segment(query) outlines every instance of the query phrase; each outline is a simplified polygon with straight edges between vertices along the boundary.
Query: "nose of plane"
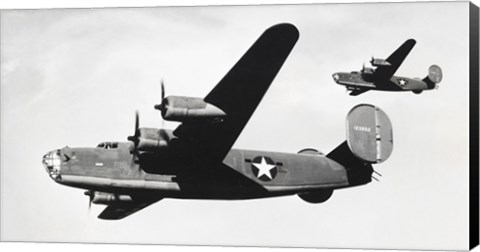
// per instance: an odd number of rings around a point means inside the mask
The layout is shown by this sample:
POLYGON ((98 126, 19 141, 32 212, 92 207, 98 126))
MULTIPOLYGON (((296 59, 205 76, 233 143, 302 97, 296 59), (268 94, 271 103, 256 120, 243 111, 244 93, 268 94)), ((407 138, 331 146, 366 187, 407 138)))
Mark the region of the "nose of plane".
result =
POLYGON ((340 78, 340 77, 339 73, 334 73, 332 76, 334 80, 334 81, 338 81, 340 78))
POLYGON ((60 179, 61 165, 60 150, 55 150, 49 152, 43 156, 42 163, 50 177, 55 180, 56 180, 60 179))

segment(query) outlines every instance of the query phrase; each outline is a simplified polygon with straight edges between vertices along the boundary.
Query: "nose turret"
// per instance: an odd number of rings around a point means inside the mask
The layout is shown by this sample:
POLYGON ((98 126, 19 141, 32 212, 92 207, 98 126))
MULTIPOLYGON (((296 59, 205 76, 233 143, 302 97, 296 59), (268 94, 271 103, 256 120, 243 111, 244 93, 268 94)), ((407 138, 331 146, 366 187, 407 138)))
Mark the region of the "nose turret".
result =
POLYGON ((61 159, 60 150, 55 150, 49 152, 43 156, 42 163, 49 175, 52 179, 56 180, 60 179, 61 165, 61 159))
POLYGON ((340 78, 340 77, 339 73, 334 73, 332 76, 335 82, 337 82, 340 78))

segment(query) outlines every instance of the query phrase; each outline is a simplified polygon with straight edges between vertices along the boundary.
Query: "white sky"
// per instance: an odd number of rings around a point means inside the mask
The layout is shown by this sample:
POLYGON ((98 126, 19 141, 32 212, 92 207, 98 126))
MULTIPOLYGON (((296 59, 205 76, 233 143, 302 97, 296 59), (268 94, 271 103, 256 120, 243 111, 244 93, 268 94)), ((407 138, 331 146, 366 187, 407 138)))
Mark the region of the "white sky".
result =
MULTIPOLYGON (((102 9, 24 11, 3 11, 1 17, 1 240, 108 242, 184 244, 248 245, 382 248, 465 249, 468 240, 468 4, 452 3, 307 5, 295 6, 102 9), (294 23, 300 31, 300 39, 263 101, 235 145, 239 148, 294 152, 306 147, 315 147, 327 154, 345 139, 345 117, 350 108, 359 103, 371 103, 379 106, 389 115, 394 127, 394 151, 390 159, 375 168, 383 175, 380 183, 374 182, 365 186, 338 191, 325 204, 311 205, 293 197, 240 201, 164 200, 119 222, 108 222, 95 219, 103 206, 93 206, 90 216, 87 211, 88 201, 82 190, 61 186, 51 181, 41 165, 41 157, 49 150, 66 146, 93 146, 104 140, 124 140, 133 130, 134 109, 140 110, 142 126, 160 127, 162 123, 158 113, 151 108, 160 100, 160 79, 164 78, 168 94, 204 97, 266 28, 280 22, 294 23), (439 89, 421 94, 369 92, 357 97, 348 97, 343 87, 334 84, 330 74, 339 71, 358 70, 371 56, 386 57, 408 38, 416 38, 417 44, 396 74, 411 77, 424 77, 431 63, 442 67, 444 77, 439 89)), ((174 128, 175 124, 165 122, 165 127, 174 128)))

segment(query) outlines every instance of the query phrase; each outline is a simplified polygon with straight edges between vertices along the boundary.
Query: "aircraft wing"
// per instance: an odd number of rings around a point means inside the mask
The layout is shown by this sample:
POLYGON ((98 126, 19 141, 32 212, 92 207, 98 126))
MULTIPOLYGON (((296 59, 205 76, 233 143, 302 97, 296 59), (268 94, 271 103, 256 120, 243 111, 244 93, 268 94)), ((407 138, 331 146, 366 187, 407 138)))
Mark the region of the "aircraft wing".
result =
POLYGON ((357 90, 352 90, 349 94, 349 95, 354 96, 356 96, 368 91, 370 90, 368 89, 355 89, 357 90))
POLYGON ((417 42, 413 39, 410 39, 406 41, 405 42, 385 60, 391 64, 391 66, 379 66, 375 71, 375 76, 378 78, 385 80, 390 79, 394 74, 400 66, 406 57, 410 52, 416 43, 417 42))
POLYGON ((203 100, 212 104, 224 111, 227 115, 223 121, 214 123, 210 122, 183 122, 173 133, 182 142, 186 142, 181 146, 189 146, 196 155, 212 161, 222 160, 231 148, 250 118, 293 48, 299 36, 298 30, 292 24, 278 24, 266 30, 233 67, 203 100))
POLYGON ((124 218, 150 205, 160 200, 161 199, 150 199, 152 200, 148 200, 139 202, 133 201, 135 202, 120 202, 109 204, 98 217, 99 219, 110 220, 116 220, 124 218))

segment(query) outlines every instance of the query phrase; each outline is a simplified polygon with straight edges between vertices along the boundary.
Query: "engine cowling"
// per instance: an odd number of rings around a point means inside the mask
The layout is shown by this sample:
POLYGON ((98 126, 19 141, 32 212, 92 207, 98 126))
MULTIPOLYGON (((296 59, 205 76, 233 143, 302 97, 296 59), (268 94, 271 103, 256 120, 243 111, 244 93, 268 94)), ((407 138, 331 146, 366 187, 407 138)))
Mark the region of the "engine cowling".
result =
POLYGON ((168 147, 169 137, 168 133, 164 129, 146 128, 139 128, 140 133, 138 138, 138 142, 137 149, 140 151, 156 152, 164 150, 168 147))
POLYGON ((374 58, 372 58, 370 62, 372 65, 373 66, 379 67, 380 66, 391 66, 391 63, 384 59, 374 58))
POLYGON ((133 201, 132 197, 129 195, 121 195, 109 193, 101 192, 92 192, 93 195, 91 197, 91 202, 95 204, 101 204, 108 205, 112 203, 116 203, 120 202, 124 203, 133 201))
POLYGON ((168 96, 163 100, 161 105, 154 107, 161 111, 162 116, 164 120, 181 122, 190 121, 198 121, 207 120, 215 122, 216 121, 220 121, 227 115, 224 111, 214 105, 206 102, 201 98, 190 97, 174 96, 168 96))

